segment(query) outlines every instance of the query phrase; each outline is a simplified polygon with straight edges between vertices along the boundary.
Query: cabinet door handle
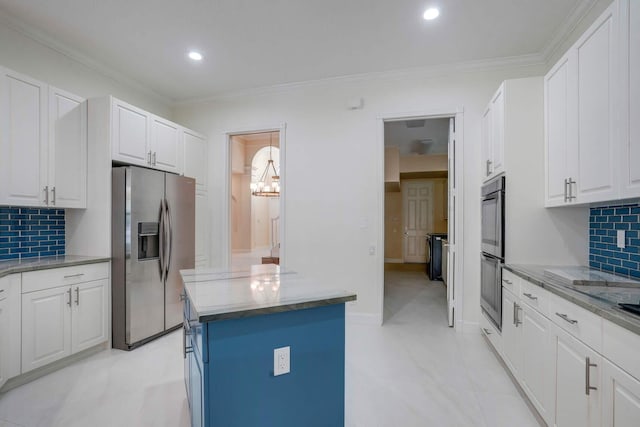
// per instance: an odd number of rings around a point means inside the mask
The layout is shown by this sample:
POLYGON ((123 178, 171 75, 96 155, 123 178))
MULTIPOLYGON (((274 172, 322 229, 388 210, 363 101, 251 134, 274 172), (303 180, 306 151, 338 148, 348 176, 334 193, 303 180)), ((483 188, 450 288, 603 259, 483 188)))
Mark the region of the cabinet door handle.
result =
POLYGON ((515 326, 516 327, 522 323, 519 318, 518 314, 518 310, 522 309, 521 308, 518 304, 514 302, 513 307, 513 323, 515 326))
POLYGON ((567 192, 569 193, 568 196, 569 202, 577 197, 573 195, 573 189, 572 185, 578 183, 575 181, 573 181, 571 177, 568 180, 569 191, 567 192))
POLYGON ((152 162, 153 166, 156 166, 156 159, 157 153, 155 152, 153 152, 152 159, 153 159, 152 162))
POLYGON ((523 295, 532 300, 537 300, 538 298, 529 293, 523 293, 523 295))
POLYGON ((569 183, 569 179, 565 178, 564 183, 564 201, 565 203, 568 202, 569 198, 568 193, 568 188, 567 188, 569 183))
POLYGON ((49 186, 45 186, 43 190, 45 195, 45 199, 44 201, 45 205, 49 205, 49 186))
POLYGON ((71 308, 72 302, 71 288, 69 288, 67 292, 68 294, 68 299, 67 303, 71 308))
POLYGON ((148 150, 147 157, 148 155, 147 163, 151 165, 151 153, 153 152, 149 151, 148 150))
POLYGON ((590 358, 586 356, 585 363, 585 394, 589 397, 591 389, 592 390, 597 390, 597 387, 591 386, 590 381, 590 368, 593 367, 597 367, 597 364, 594 364, 590 363, 590 358))
POLYGON ((510 285, 513 283, 507 279, 502 279, 503 282, 509 285, 510 285))
POLYGON ((76 294, 76 298, 75 302, 78 307, 79 303, 79 287, 76 287, 75 290, 76 294))
POLYGON ((189 322, 185 319, 183 323, 183 358, 186 358, 187 353, 189 353, 193 352, 193 347, 191 346, 187 347, 186 342, 186 340, 187 336, 192 334, 191 329, 187 330, 187 322, 189 322))
POLYGON ((571 319, 565 314, 556 312, 555 314, 559 317, 571 324, 575 324, 579 322, 578 321, 573 319, 571 319))
POLYGON ((84 275, 84 273, 78 273, 80 274, 66 275, 64 277, 65 279, 68 278, 80 277, 84 275))
POLYGON ((485 328, 482 328, 485 334, 487 335, 491 335, 492 333, 489 329, 485 328))
POLYGON ((51 203, 53 205, 55 205, 56 201, 56 189, 54 185, 51 190, 51 198, 52 196, 51 203))

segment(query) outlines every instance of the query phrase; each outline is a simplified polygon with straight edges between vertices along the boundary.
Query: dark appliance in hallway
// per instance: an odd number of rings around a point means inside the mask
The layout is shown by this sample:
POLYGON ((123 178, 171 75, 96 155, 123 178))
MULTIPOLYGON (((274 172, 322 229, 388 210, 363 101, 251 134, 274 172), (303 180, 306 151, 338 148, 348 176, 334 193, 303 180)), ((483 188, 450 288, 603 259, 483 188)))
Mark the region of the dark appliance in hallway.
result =
POLYGON ((426 273, 430 280, 442 280, 442 241, 447 239, 447 233, 431 233, 426 235, 426 273))

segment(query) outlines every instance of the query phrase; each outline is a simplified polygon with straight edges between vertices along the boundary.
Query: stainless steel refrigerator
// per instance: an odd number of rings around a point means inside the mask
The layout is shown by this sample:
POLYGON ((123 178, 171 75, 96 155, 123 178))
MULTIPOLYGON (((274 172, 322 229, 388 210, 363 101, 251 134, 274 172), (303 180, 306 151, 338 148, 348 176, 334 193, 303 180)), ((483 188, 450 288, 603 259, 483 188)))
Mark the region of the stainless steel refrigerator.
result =
POLYGON ((195 259, 195 180, 168 173, 131 166, 122 166, 112 168, 112 344, 114 348, 130 350, 178 327, 182 322, 182 304, 181 300, 182 284, 179 269, 194 269, 195 259))

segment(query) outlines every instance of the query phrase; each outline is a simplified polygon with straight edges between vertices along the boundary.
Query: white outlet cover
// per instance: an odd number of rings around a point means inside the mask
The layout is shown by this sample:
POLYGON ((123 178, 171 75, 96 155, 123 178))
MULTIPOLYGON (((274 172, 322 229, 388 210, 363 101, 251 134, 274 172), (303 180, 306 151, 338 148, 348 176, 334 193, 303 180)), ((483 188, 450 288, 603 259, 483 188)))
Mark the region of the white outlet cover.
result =
POLYGON ((274 349, 274 376, 277 376, 289 373, 290 371, 290 346, 283 347, 274 349))
POLYGON ((625 247, 625 231, 623 230, 617 230, 617 247, 621 249, 624 249, 625 247))

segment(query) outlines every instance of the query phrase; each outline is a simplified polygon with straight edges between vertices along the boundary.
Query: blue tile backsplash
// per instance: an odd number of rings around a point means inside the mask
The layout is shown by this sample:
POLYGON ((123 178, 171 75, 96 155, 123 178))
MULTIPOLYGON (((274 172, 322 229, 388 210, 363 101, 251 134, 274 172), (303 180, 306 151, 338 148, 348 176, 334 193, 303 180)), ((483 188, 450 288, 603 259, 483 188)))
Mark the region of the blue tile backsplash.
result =
POLYGON ((61 255, 65 254, 65 211, 61 209, 13 207, 0 207, 0 260, 28 258, 61 255))
POLYGON ((633 204, 620 204, 594 208, 590 208, 590 234, 589 261, 590 267, 600 270, 611 272, 640 280, 640 223, 639 219, 640 213, 640 203, 633 204), (625 249, 617 248, 617 230, 625 230, 625 249))

